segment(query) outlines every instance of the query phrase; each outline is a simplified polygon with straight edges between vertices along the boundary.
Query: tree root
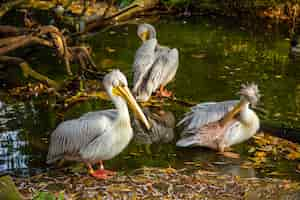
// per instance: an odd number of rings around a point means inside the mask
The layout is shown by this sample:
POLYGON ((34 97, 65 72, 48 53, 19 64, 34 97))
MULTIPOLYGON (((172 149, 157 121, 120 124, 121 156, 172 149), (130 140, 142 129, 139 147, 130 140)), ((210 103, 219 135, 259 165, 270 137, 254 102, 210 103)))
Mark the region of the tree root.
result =
POLYGON ((90 21, 86 21, 87 25, 85 29, 82 33, 86 33, 100 27, 104 27, 104 26, 122 22, 128 20, 139 13, 144 12, 153 8, 157 5, 159 1, 157 0, 136 0, 133 2, 128 6, 124 8, 118 12, 112 15, 107 17, 105 16, 94 17, 94 20, 90 21))
POLYGON ((89 75, 93 75, 94 78, 99 79, 103 78, 104 74, 98 72, 95 64, 90 55, 91 51, 88 47, 84 46, 77 46, 69 47, 67 44, 67 40, 59 29, 53 26, 41 26, 36 28, 26 29, 22 29, 22 30, 8 26, 6 27, 0 27, 0 32, 4 33, 10 36, 0 39, 0 62, 5 63, 13 63, 20 66, 25 76, 25 77, 30 76, 40 81, 45 83, 51 87, 58 89, 63 86, 63 84, 59 85, 54 81, 43 75, 33 70, 25 60, 21 58, 6 56, 9 53, 19 48, 28 46, 36 44, 54 49, 55 49, 58 56, 59 57, 64 60, 66 68, 67 73, 71 76, 73 75, 70 64, 72 62, 76 62, 80 64, 80 69, 81 75, 86 75, 85 72, 89 75))
POLYGON ((14 1, 8 1, 8 2, 3 4, 0 8, 0 18, 5 15, 8 11, 17 6, 25 2, 27 0, 16 0, 14 1))
MULTIPOLYGON (((57 55, 63 59, 65 63, 66 69, 69 76, 73 75, 71 70, 70 63, 71 55, 68 49, 66 39, 60 31, 56 27, 52 26, 42 26, 35 29, 31 29, 30 31, 26 29, 26 33, 22 35, 18 36, 8 37, 0 39, 0 55, 4 55, 9 53, 19 48, 35 44, 39 44, 40 45, 45 46, 56 49, 57 55), (43 38, 48 37, 48 40, 43 38)), ((2 33, 6 30, 13 33, 20 33, 23 31, 16 29, 9 28, 3 27, 7 29, 2 29, 2 33)), ((1 26, 0 29, 1 31, 1 26)))

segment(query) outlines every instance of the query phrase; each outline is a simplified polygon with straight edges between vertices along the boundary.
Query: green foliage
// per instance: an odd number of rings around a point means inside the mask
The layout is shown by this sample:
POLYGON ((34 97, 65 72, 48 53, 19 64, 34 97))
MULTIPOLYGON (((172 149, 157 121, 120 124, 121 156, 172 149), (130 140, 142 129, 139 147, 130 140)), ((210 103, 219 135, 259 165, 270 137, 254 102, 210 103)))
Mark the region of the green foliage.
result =
POLYGON ((58 198, 52 193, 48 192, 40 192, 32 199, 37 200, 64 200, 64 192, 60 192, 58 198))

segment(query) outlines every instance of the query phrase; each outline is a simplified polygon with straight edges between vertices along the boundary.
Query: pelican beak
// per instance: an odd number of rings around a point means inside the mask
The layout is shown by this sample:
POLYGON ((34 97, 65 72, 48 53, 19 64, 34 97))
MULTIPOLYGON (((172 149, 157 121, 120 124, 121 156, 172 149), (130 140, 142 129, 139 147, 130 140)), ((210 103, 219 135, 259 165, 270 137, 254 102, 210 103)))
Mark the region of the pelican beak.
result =
POLYGON ((115 86, 113 92, 118 95, 124 98, 127 102, 129 106, 133 111, 137 117, 138 118, 144 123, 147 129, 150 129, 151 127, 146 117, 138 104, 131 93, 127 86, 117 86, 116 88, 115 86))
POLYGON ((142 32, 140 36, 140 37, 143 42, 147 40, 149 37, 149 31, 144 31, 146 32, 142 32))
POLYGON ((235 117, 241 110, 245 103, 244 101, 240 101, 235 107, 224 116, 221 120, 221 124, 224 125, 235 117))

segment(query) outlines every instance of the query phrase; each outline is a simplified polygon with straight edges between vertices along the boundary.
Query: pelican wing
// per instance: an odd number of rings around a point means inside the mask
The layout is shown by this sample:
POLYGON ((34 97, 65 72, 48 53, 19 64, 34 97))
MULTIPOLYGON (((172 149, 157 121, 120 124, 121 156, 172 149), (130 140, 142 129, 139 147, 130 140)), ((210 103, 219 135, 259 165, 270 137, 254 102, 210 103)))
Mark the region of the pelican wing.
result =
POLYGON ((214 102, 201 103, 191 108, 191 111, 185 114, 184 118, 176 125, 179 126, 183 125, 184 129, 182 132, 183 135, 187 134, 196 133, 202 126, 207 124, 211 122, 214 122, 221 119, 226 113, 233 109, 233 107, 240 101, 236 100, 230 100, 232 101, 214 102))
POLYGON ((133 80, 133 92, 136 92, 137 90, 140 86, 144 78, 144 77, 150 69, 155 59, 155 48, 157 44, 157 40, 155 39, 150 39, 142 44, 140 48, 137 50, 134 61, 133 66, 133 71, 134 75, 133 80))
POLYGON ((107 110, 101 111, 88 113, 77 119, 69 120, 61 123, 54 131, 51 136, 50 145, 47 158, 47 163, 51 163, 62 158, 66 155, 76 157, 81 149, 85 147, 96 138, 100 136, 105 132, 110 129, 113 121, 117 114, 115 110, 107 110))
POLYGON ((178 59, 179 61, 178 51, 175 47, 174 49, 170 50, 167 52, 161 54, 157 59, 154 65, 149 78, 147 87, 151 87, 152 91, 156 91, 159 87, 161 85, 165 85, 173 79, 176 73, 178 66, 178 59))
POLYGON ((79 119, 93 119, 98 118, 104 116, 105 116, 111 119, 112 120, 116 118, 118 113, 117 112, 115 109, 110 109, 106 110, 99 111, 89 112, 82 115, 79 119))
POLYGON ((141 123, 141 122, 135 119, 132 122, 135 132, 134 136, 136 141, 139 143, 148 144, 157 143, 161 142, 166 143, 170 142, 174 137, 175 118, 171 112, 166 112, 163 117, 159 114, 155 112, 150 111, 148 108, 143 109, 143 110, 147 117, 151 125, 151 129, 146 131, 144 127, 141 123))
POLYGON ((165 48, 158 51, 160 51, 160 55, 156 55, 156 59, 150 72, 149 71, 149 75, 148 79, 145 79, 142 87, 137 98, 145 101, 150 98, 151 94, 157 90, 160 86, 160 85, 164 85, 164 86, 171 81, 174 77, 176 73, 178 66, 178 50, 174 48, 170 50, 169 48, 165 47, 163 47, 165 48))

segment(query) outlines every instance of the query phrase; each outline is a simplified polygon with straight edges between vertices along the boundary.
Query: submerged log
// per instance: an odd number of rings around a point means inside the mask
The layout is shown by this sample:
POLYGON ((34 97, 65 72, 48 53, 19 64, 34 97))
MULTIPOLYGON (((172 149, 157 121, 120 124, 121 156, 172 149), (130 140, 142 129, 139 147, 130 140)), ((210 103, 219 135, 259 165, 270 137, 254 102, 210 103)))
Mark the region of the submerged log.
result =
POLYGON ((17 65, 19 65, 25 77, 27 77, 29 76, 35 79, 45 83, 51 87, 55 88, 57 91, 60 87, 60 85, 53 80, 33 70, 27 62, 20 58, 5 56, 0 56, 0 63, 9 63, 17 65))
POLYGON ((290 128, 280 124, 276 124, 268 122, 262 122, 261 124, 260 131, 270 134, 274 136, 278 137, 300 144, 300 129, 294 128, 290 128))
POLYGON ((21 4, 25 2, 26 1, 28 0, 17 0, 13 1, 9 1, 5 3, 4 2, 0 8, 0 18, 5 15, 8 11, 21 4))

